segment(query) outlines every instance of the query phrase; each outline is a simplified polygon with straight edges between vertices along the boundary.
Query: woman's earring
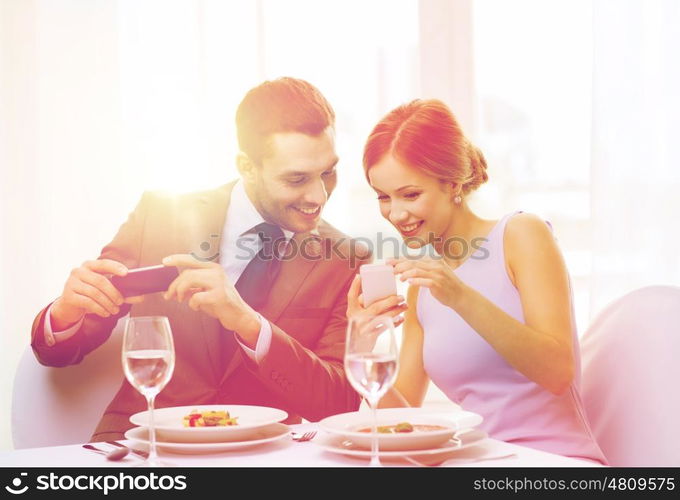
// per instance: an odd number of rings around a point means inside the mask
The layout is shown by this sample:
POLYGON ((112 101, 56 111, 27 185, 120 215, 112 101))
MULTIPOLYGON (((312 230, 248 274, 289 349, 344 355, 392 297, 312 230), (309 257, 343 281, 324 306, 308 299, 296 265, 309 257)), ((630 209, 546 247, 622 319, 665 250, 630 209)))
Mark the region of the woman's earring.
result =
POLYGON ((462 199, 460 195, 456 195, 458 196, 455 196, 454 201, 455 204, 460 204, 462 201, 462 199))

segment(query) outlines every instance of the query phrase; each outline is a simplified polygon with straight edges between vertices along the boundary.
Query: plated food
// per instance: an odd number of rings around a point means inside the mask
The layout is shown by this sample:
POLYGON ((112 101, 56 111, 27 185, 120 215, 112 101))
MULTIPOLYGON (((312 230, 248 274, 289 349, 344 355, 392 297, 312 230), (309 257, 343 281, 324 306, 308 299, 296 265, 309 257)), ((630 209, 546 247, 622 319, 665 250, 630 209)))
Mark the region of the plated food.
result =
POLYGON ((184 427, 208 427, 227 426, 238 425, 237 418, 239 417, 231 417, 228 411, 221 410, 217 411, 213 410, 201 411, 195 409, 183 417, 183 423, 184 427))
MULTIPOLYGON (((435 411, 422 408, 389 408, 377 410, 378 440, 380 450, 389 451, 417 450, 432 449, 447 444, 458 431, 474 428, 482 422, 482 416, 463 410, 459 407, 453 407, 444 411, 435 411)), ((328 417, 319 422, 322 429, 332 435, 340 436, 354 448, 367 450, 371 449, 371 414, 365 411, 358 411, 328 417)))
MULTIPOLYGON (((209 443, 242 441, 250 439, 255 431, 259 428, 285 420, 288 416, 287 412, 279 409, 266 407, 242 405, 193 405, 175 407, 159 408, 154 411, 155 426, 158 440, 175 443, 209 443), (193 419, 194 426, 190 425, 193 419), (193 416, 200 413, 199 417, 193 416)), ((150 414, 146 411, 135 414, 130 417, 131 423, 141 427, 148 427, 150 414)))

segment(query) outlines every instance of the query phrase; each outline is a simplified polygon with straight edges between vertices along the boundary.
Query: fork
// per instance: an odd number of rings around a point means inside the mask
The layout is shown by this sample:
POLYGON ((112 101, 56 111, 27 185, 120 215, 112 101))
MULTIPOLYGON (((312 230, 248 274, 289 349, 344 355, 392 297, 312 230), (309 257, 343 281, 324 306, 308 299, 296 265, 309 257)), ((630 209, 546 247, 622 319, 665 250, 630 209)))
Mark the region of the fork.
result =
POLYGON ((127 448, 131 451, 130 452, 144 459, 148 459, 149 453, 145 451, 132 448, 125 445, 117 441, 106 441, 107 444, 121 448, 127 448))
POLYGON ((291 435, 293 440, 299 442, 303 442, 312 440, 316 435, 316 431, 309 431, 302 434, 293 432, 291 435))

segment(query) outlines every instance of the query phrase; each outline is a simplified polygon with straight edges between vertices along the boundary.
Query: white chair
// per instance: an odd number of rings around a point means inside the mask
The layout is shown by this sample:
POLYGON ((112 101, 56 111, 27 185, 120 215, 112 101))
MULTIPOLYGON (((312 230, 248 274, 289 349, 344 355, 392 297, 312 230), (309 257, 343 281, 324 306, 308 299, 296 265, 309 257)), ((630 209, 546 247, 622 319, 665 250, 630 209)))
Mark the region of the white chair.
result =
POLYGON ((680 288, 668 286, 652 286, 634 291, 617 300, 600 313, 583 337, 581 343, 583 365, 582 396, 592 429, 603 452, 612 466, 680 466, 680 390, 677 385, 680 380, 680 288))
POLYGON ((105 409, 121 385, 124 375, 121 362, 122 333, 125 318, 121 318, 107 341, 88 355, 78 365, 56 368, 42 366, 36 359, 29 345, 24 353, 17 369, 13 386, 12 407, 12 436, 15 449, 62 445, 88 442, 105 409))

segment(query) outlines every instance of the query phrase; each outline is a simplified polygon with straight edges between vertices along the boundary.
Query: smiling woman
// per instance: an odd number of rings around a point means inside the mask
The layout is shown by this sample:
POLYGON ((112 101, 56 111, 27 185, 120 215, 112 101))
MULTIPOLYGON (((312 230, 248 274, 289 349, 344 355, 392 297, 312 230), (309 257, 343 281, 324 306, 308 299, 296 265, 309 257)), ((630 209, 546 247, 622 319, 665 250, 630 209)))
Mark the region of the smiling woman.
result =
MULTIPOLYGON (((437 208, 452 202, 461 205, 461 195, 468 194, 488 179, 484 157, 463 135, 457 122, 453 120, 446 106, 440 101, 415 101, 396 109, 377 125, 365 147, 364 164, 372 166, 366 175, 373 188, 377 191, 381 214, 397 228, 410 246, 417 248, 429 243, 437 244, 433 239, 435 235, 441 235, 447 232, 446 225, 450 223, 449 216, 437 208), (417 165, 418 169, 411 168, 406 165, 417 165), (449 168, 455 164, 457 168, 449 168)), ((438 251, 443 247, 440 241, 438 251)))
MULTIPOLYGON (((364 150, 364 167, 367 179, 378 195, 381 214, 416 248, 431 244, 437 251, 438 259, 401 258, 390 261, 397 276, 410 283, 399 374, 392 397, 384 399, 384 406, 421 406, 430 378, 453 401, 485 417, 481 427, 492 436, 506 441, 521 442, 538 449, 605 462, 586 421, 579 393, 579 355, 569 281, 561 254, 547 224, 536 216, 515 211, 497 220, 483 220, 468 205, 467 196, 488 179, 484 157, 466 138, 451 110, 439 100, 416 100, 392 110, 373 128, 364 150), (455 257, 446 253, 450 240, 469 242, 481 237, 485 242, 483 255, 455 257)), ((356 289, 349 292, 348 300, 351 310, 362 309, 356 289)))

